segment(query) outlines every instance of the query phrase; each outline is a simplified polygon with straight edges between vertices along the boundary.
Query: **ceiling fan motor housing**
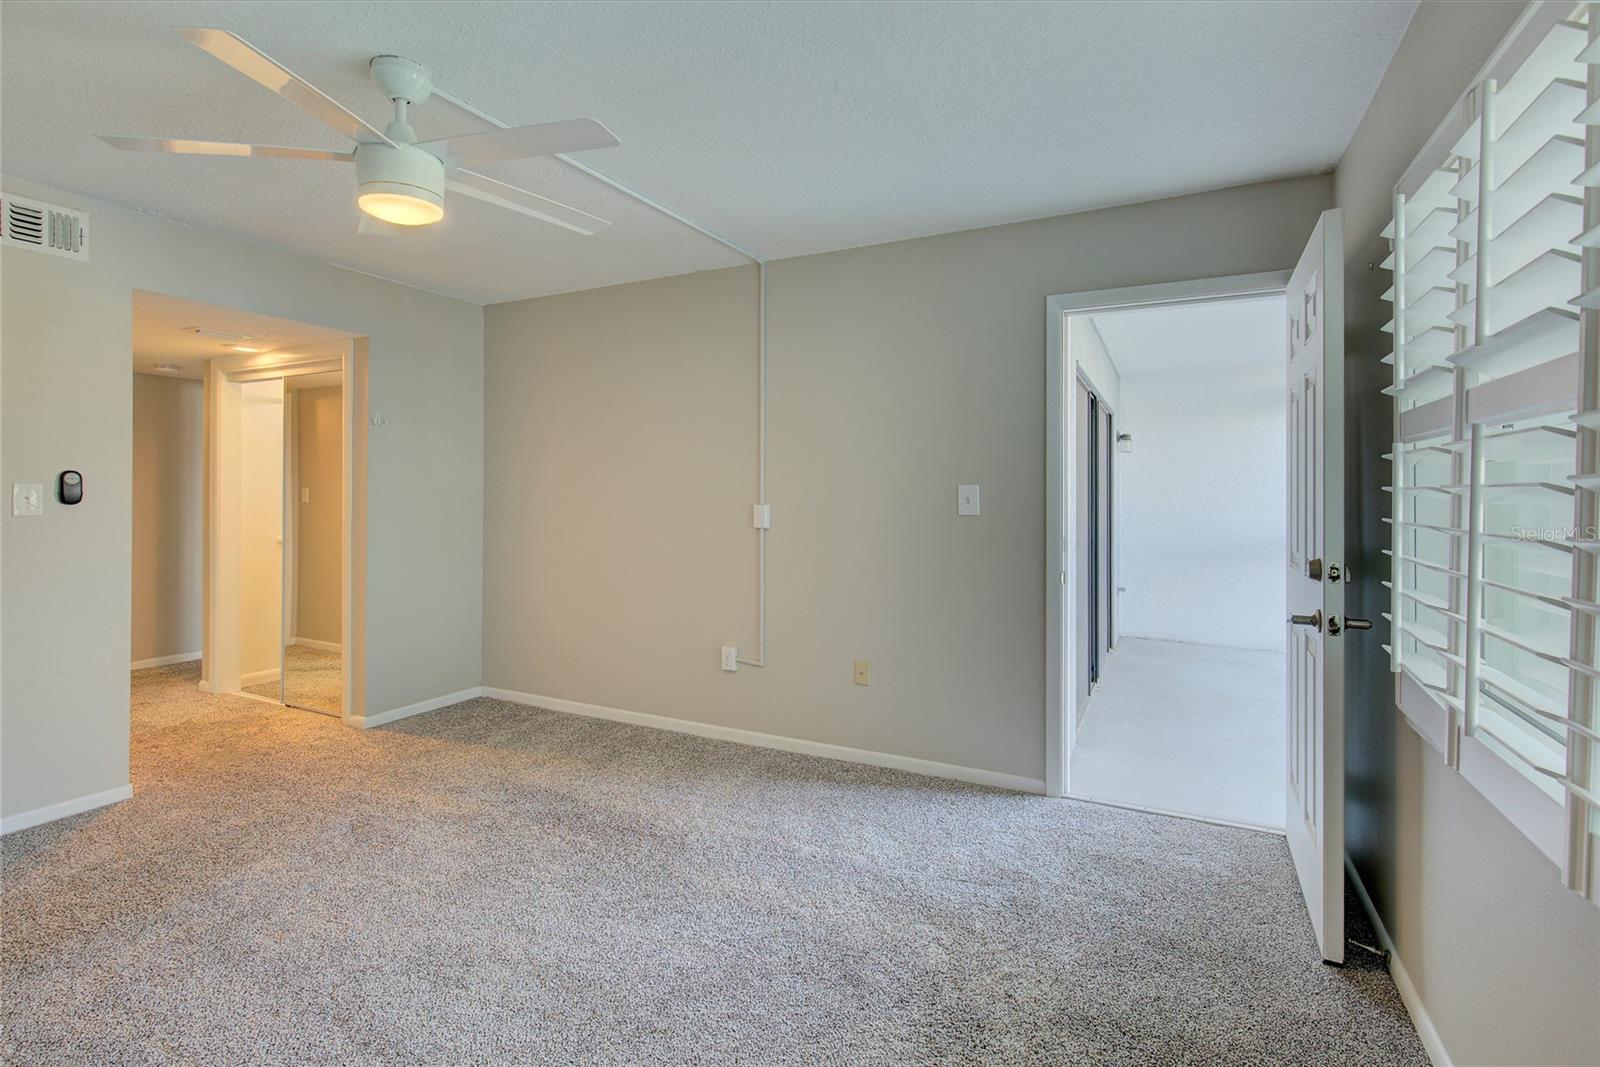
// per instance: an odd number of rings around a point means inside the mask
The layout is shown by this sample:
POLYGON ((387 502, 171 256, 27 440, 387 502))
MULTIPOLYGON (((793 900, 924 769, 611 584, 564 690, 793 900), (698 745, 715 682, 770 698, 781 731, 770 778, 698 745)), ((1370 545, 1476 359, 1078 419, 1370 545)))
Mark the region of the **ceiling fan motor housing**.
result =
POLYGON ((423 149, 405 144, 395 147, 379 142, 364 142, 356 146, 355 157, 358 197, 374 194, 385 194, 420 198, 442 207, 446 184, 445 166, 442 160, 423 149))

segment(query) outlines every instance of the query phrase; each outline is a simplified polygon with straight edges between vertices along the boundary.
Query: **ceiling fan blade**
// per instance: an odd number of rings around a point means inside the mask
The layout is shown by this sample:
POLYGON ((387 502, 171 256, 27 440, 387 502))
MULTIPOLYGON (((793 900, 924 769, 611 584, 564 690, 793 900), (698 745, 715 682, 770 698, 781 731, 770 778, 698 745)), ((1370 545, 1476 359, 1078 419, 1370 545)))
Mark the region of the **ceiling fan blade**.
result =
POLYGON ((580 118, 519 127, 497 129, 427 142, 418 145, 456 166, 476 166, 506 160, 558 154, 589 149, 618 146, 620 142, 604 125, 594 119, 580 118))
POLYGON ((256 145, 168 138, 131 137, 100 135, 100 139, 113 147, 124 150, 215 156, 250 156, 351 162, 354 158, 354 153, 295 147, 256 145))
POLYGON ((220 29, 197 27, 179 27, 178 31, 195 45, 262 86, 284 97, 318 120, 356 141, 379 141, 394 145, 385 135, 262 52, 232 33, 220 29))
POLYGON ((609 222, 577 209, 471 171, 458 170, 451 173, 447 183, 447 189, 586 235, 593 235, 610 227, 609 222))

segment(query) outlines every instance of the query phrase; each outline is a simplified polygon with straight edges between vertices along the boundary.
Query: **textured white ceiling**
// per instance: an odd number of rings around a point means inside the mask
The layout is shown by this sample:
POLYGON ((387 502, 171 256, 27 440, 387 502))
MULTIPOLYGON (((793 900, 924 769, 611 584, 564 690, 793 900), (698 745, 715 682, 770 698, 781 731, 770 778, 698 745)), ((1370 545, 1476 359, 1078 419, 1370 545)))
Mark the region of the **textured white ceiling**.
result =
MULTIPOLYGON (((1411 16, 1415 3, 536 3, 76 3, 8 1, 0 7, 0 160, 5 172, 483 303, 736 264, 739 257, 554 160, 501 163, 485 170, 614 221, 612 230, 588 239, 455 196, 439 231, 393 238, 356 237, 351 173, 339 164, 284 160, 175 158, 115 152, 91 134, 159 135, 342 148, 341 138, 171 33, 171 25, 212 25, 237 32, 381 128, 389 107, 365 73, 370 55, 393 51, 427 64, 443 87, 512 124, 590 115, 608 124, 623 146, 582 154, 583 161, 769 259, 1019 220, 1329 169, 1341 155, 1411 16)), ((413 115, 424 138, 483 128, 438 100, 413 115)))
POLYGON ((1284 296, 1275 295, 1103 313, 1091 316, 1123 381, 1202 370, 1223 372, 1270 367, 1285 363, 1287 330, 1284 296))

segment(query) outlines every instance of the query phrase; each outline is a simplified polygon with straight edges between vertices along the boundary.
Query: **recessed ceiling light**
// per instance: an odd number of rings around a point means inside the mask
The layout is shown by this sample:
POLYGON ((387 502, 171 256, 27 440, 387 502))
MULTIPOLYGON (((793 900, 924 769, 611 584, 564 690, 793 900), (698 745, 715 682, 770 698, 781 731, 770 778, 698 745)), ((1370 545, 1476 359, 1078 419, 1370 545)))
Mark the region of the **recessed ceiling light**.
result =
POLYGON ((165 372, 175 372, 181 369, 177 363, 163 362, 158 362, 153 365, 154 370, 165 372))
POLYGON ((198 336, 233 342, 251 340, 253 335, 198 326, 185 327, 185 332, 191 332, 198 336))

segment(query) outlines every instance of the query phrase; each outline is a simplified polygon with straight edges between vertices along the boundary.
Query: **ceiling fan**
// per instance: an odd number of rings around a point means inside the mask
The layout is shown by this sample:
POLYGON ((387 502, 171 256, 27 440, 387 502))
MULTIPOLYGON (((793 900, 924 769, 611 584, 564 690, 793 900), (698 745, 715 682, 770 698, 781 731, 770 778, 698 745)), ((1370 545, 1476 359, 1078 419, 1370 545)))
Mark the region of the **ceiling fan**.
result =
POLYGON ((369 72, 394 105, 394 117, 381 132, 250 44, 228 31, 210 28, 178 28, 183 37, 243 75, 286 98, 314 118, 356 142, 353 150, 341 152, 317 149, 161 138, 102 136, 102 140, 119 149, 213 156, 257 156, 355 163, 357 204, 363 214, 358 232, 397 233, 438 222, 444 218, 446 189, 586 235, 608 229, 610 223, 580 210, 465 168, 502 161, 613 146, 620 143, 600 121, 583 118, 516 127, 419 142, 408 120, 409 107, 422 104, 434 92, 429 70, 415 62, 392 54, 372 58, 369 72))

